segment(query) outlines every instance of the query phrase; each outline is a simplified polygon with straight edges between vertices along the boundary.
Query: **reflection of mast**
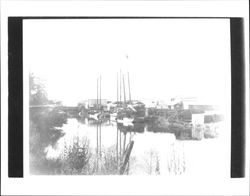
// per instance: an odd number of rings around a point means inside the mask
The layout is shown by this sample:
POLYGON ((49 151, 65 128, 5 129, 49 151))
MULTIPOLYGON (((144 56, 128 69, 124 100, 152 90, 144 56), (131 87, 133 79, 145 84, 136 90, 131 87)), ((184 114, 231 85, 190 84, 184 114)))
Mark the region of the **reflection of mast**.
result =
POLYGON ((126 132, 124 132, 124 136, 123 149, 123 155, 125 153, 126 139, 126 132))
POLYGON ((120 174, 125 174, 126 171, 128 175, 129 174, 130 164, 130 156, 134 143, 134 142, 131 138, 131 133, 128 142, 126 136, 127 132, 125 130, 125 132, 120 129, 118 125, 117 127, 117 131, 116 144, 117 167, 119 175, 120 174))
MULTIPOLYGON (((101 93, 101 84, 102 78, 100 74, 100 80, 99 78, 100 82, 100 99, 99 104, 100 102, 100 108, 102 114, 102 106, 101 93)), ((100 152, 99 151, 100 155, 101 158, 101 124, 100 122, 99 133, 99 137, 100 139, 99 140, 100 152)))
POLYGON ((96 154, 96 168, 98 172, 99 162, 98 161, 99 157, 98 156, 99 153, 98 150, 99 152, 98 148, 99 150, 98 145, 98 123, 97 126, 97 141, 96 154))
POLYGON ((119 135, 119 149, 120 147, 119 151, 120 157, 121 155, 121 131, 118 132, 120 132, 119 135))
POLYGON ((100 158, 101 156, 101 124, 100 122, 99 133, 99 143, 100 149, 99 154, 100 152, 100 158))
POLYGON ((123 156, 122 165, 121 165, 119 173, 122 174, 124 174, 126 168, 128 168, 128 164, 130 157, 131 152, 134 144, 134 141, 131 141, 128 145, 125 152, 123 156))
POLYGON ((119 148, 118 144, 119 140, 118 141, 119 135, 119 131, 117 126, 117 132, 116 145, 116 149, 117 163, 117 171, 119 168, 119 148))
MULTIPOLYGON (((127 169, 127 174, 129 174, 130 166, 130 159, 129 157, 127 169)), ((132 140, 131 131, 130 133, 129 139, 129 143, 130 145, 132 140)))
POLYGON ((96 127, 97 128, 96 133, 96 145, 97 143, 96 150, 96 170, 98 173, 99 169, 99 163, 100 165, 99 160, 100 159, 102 155, 101 152, 102 148, 101 147, 101 123, 97 122, 96 127))

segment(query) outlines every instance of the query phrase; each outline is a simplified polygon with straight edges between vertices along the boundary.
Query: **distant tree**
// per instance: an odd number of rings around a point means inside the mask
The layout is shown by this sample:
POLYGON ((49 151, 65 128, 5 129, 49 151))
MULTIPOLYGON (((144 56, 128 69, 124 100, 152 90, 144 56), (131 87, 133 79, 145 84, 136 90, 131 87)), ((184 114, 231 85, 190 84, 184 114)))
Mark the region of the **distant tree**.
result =
POLYGON ((30 101, 30 105, 37 105, 48 104, 49 102, 48 98, 47 97, 47 93, 46 93, 44 84, 42 84, 41 80, 39 78, 35 77, 33 73, 31 73, 29 77, 29 85, 30 101))
POLYGON ((49 160, 46 159, 46 155, 45 148, 51 145, 53 147, 56 143, 64 134, 61 128, 67 121, 67 118, 65 113, 61 111, 59 107, 41 107, 44 105, 50 104, 54 104, 55 102, 48 99, 45 87, 42 83, 40 79, 34 76, 34 74, 30 74, 30 80, 29 82, 30 86, 29 91, 30 89, 30 106, 40 106, 38 107, 30 107, 30 154, 31 168, 34 172, 43 173, 49 173, 54 172, 52 168, 57 166, 56 162, 52 164, 49 160))

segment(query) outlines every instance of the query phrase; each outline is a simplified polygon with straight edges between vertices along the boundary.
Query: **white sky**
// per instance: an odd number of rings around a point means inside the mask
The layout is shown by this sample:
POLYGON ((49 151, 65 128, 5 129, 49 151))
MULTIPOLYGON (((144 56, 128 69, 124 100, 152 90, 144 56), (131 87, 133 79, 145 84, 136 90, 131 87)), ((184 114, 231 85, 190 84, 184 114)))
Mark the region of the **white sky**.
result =
POLYGON ((225 19, 97 19, 81 19, 65 20, 25 20, 23 26, 24 66, 28 66, 30 71, 43 79, 50 99, 60 100, 67 105, 76 105, 78 101, 96 97, 96 82, 98 75, 102 74, 102 98, 116 100, 116 74, 121 69, 126 73, 129 69, 130 75, 132 99, 149 99, 166 100, 176 95, 187 96, 196 96, 208 99, 212 102, 224 103, 226 97, 226 93, 230 88, 230 37, 229 20, 225 19), (128 54, 129 59, 125 60, 128 54))

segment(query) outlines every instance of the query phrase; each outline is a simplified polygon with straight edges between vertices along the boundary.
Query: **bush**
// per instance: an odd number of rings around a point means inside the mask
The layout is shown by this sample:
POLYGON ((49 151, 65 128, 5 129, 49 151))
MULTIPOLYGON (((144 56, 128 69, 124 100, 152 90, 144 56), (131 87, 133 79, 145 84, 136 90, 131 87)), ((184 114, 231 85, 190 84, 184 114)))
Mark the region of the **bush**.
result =
POLYGON ((89 161, 91 157, 91 154, 89 146, 89 141, 86 139, 84 139, 80 144, 79 139, 77 139, 77 141, 72 144, 74 145, 67 147, 65 145, 64 154, 62 158, 62 173, 65 174, 84 174, 89 173, 88 169, 90 168, 89 165, 89 161))

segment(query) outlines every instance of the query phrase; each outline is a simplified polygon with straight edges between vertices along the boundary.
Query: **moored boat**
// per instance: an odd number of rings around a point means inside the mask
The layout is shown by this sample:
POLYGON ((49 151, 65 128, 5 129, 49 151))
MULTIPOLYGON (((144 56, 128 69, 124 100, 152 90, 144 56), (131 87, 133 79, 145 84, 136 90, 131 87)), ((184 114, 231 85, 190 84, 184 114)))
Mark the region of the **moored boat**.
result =
POLYGON ((111 113, 110 116, 110 120, 112 121, 116 121, 117 117, 117 113, 111 113))
POLYGON ((90 119, 99 120, 99 117, 100 113, 95 113, 93 114, 89 114, 89 117, 90 119))

